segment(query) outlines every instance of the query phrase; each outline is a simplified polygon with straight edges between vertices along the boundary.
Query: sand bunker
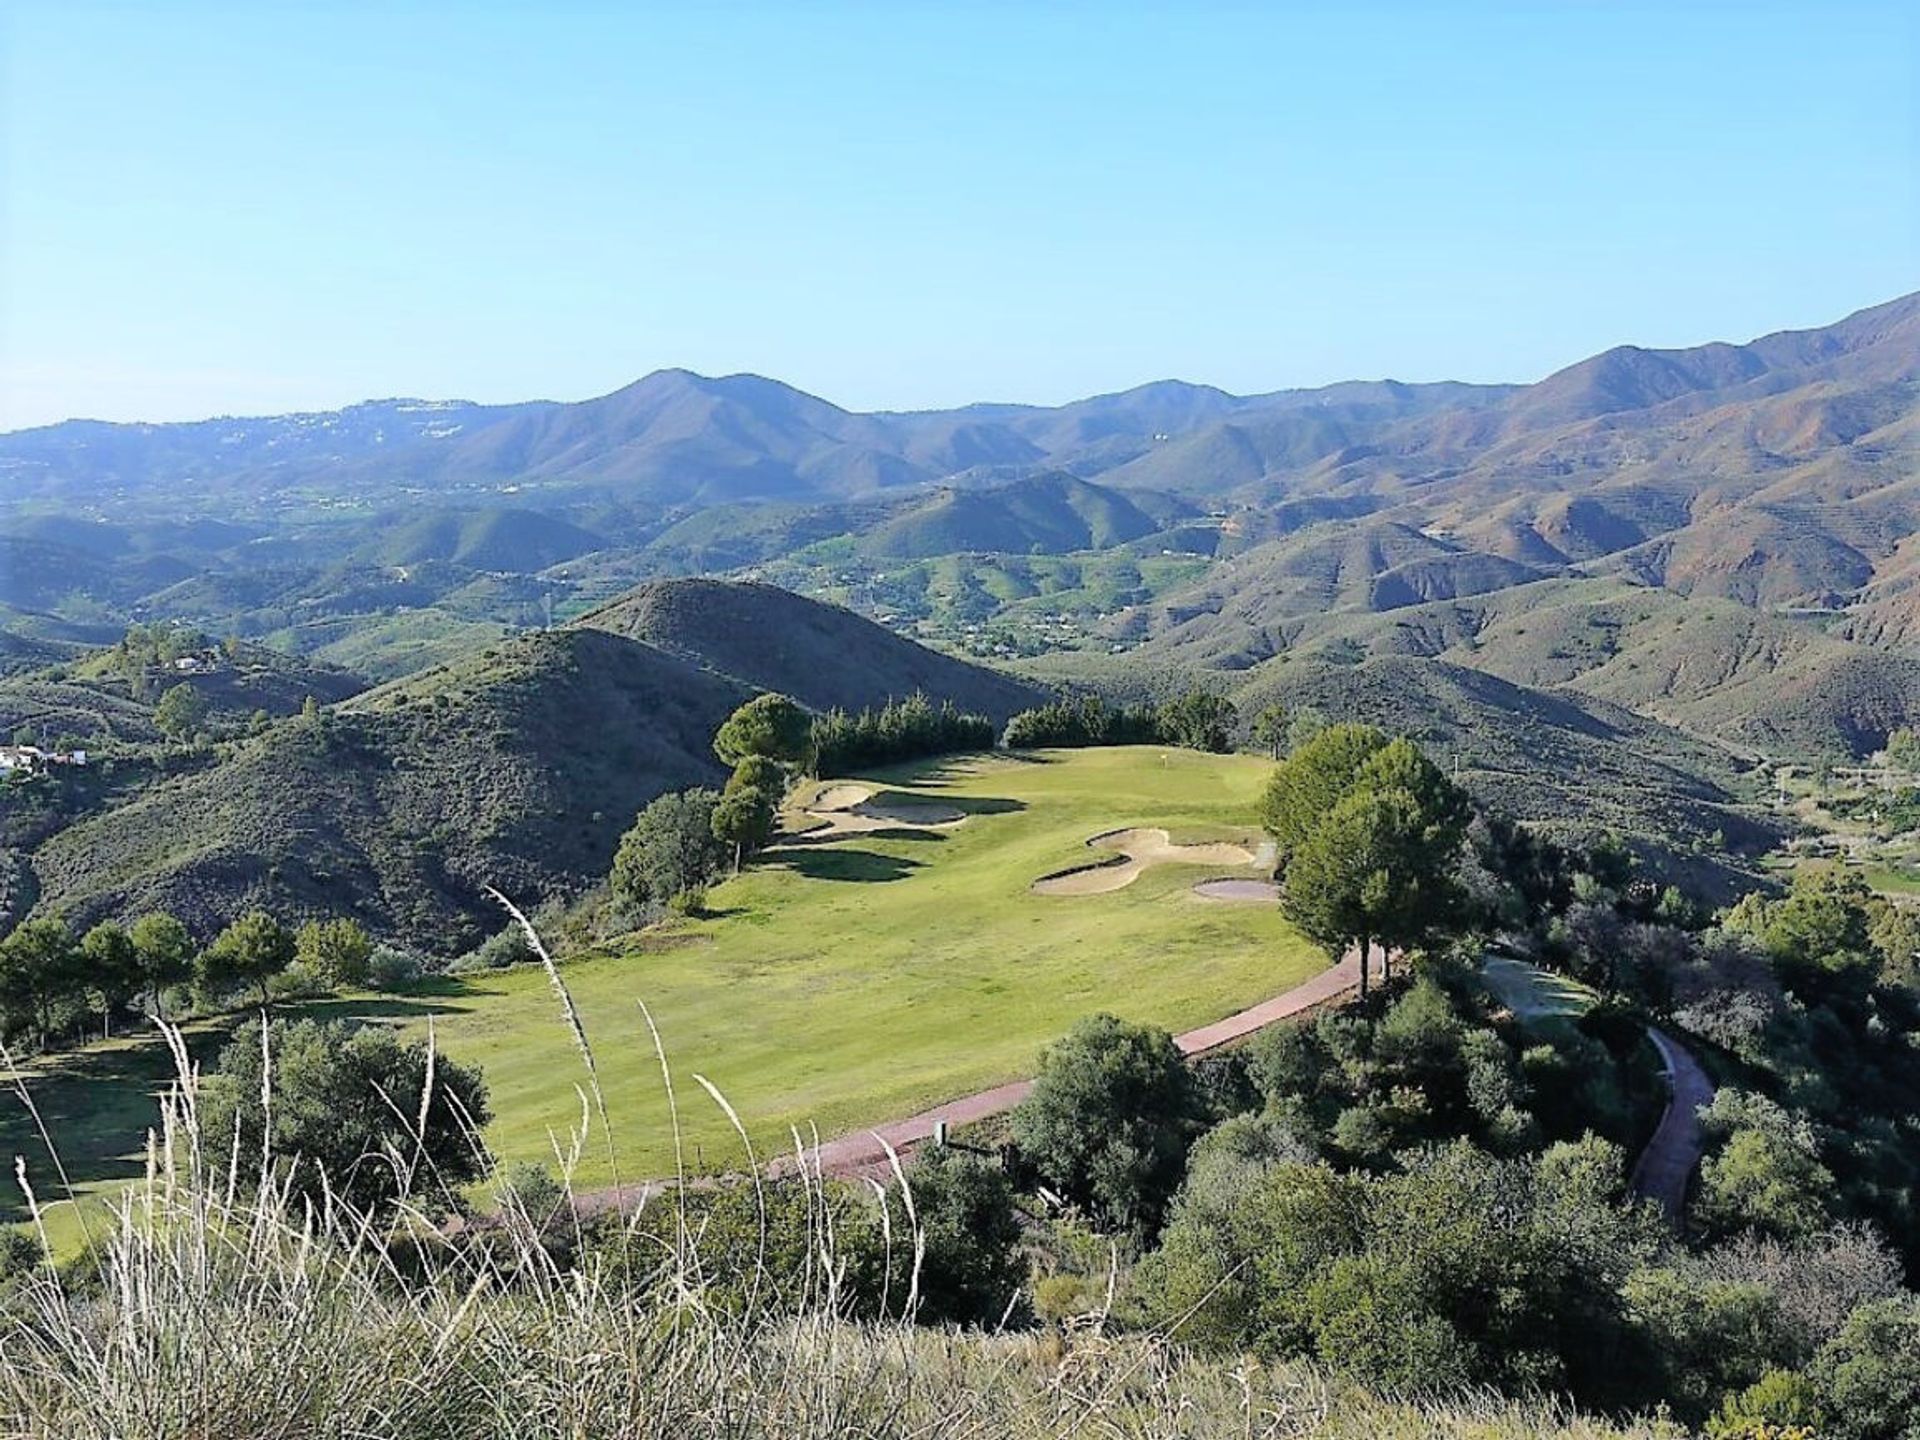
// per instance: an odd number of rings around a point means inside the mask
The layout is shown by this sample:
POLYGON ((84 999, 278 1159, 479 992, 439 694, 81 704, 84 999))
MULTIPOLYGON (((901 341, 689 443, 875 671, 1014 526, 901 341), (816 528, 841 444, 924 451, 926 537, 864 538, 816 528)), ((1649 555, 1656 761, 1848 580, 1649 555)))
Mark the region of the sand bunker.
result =
POLYGON ((1201 882, 1192 887, 1193 894, 1204 900, 1229 903, 1276 903, 1279 897, 1279 886, 1271 881, 1231 878, 1219 878, 1201 882))
POLYGON ((809 839, 818 840, 899 828, 934 829, 958 825, 967 818, 965 812, 935 802, 904 795, 884 794, 877 796, 864 786, 844 784, 825 787, 802 812, 810 823, 803 833, 809 839))
POLYGON ((850 810, 855 806, 871 798, 873 792, 862 785, 838 784, 823 788, 805 809, 815 813, 850 810))
POLYGON ((1220 843, 1181 846, 1172 844, 1167 830, 1155 828, 1134 828, 1099 834, 1086 842, 1090 847, 1118 852, 1116 859, 1047 876, 1033 883, 1032 889, 1039 894, 1081 896, 1106 893, 1126 887, 1151 865, 1173 863, 1218 866, 1238 866, 1254 864, 1255 855, 1239 845, 1220 843))

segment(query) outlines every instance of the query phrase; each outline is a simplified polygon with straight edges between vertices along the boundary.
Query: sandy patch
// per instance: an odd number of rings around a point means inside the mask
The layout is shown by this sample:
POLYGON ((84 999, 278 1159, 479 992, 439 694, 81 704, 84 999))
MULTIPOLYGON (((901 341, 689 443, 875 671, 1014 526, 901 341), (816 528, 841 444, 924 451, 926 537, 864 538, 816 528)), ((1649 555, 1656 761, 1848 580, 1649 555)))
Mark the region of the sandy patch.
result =
POLYGON ((847 811, 870 799, 873 792, 865 787, 848 784, 835 784, 823 788, 805 808, 811 812, 847 811))
POLYGON ((934 802, 915 799, 894 799, 877 798, 863 801, 853 807, 855 814, 882 822, 919 827, 935 827, 958 824, 966 818, 965 812, 934 802))
POLYGON ((1164 828, 1132 828, 1096 835, 1086 843, 1092 848, 1116 851, 1118 858, 1044 877, 1034 882, 1032 889, 1039 894, 1079 896, 1113 892, 1130 884, 1152 864, 1175 863, 1214 866, 1253 865, 1256 856, 1241 846, 1224 843, 1175 846, 1164 828))
POLYGON ((909 796, 877 795, 866 787, 848 784, 827 786, 801 812, 806 828, 788 832, 797 838, 802 835, 811 840, 825 840, 892 829, 939 829, 960 825, 967 817, 965 812, 937 802, 909 796))
POLYGON ((1270 881, 1230 878, 1220 878, 1201 882, 1192 887, 1193 894, 1203 900, 1228 903, 1276 903, 1279 898, 1279 885, 1270 881))

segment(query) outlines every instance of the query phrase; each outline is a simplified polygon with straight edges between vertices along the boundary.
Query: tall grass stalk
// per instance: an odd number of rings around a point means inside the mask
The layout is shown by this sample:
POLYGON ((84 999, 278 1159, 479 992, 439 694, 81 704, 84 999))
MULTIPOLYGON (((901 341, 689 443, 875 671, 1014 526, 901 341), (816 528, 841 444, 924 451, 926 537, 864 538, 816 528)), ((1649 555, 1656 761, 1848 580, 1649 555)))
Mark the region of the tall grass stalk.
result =
MULTIPOLYGON (((1166 1339, 1101 1333, 967 1334, 852 1318, 817 1137, 796 1137, 794 1180, 807 1194, 809 1275, 797 1305, 771 1302, 781 1283, 768 1272, 768 1207, 756 1160, 750 1170, 760 1234, 746 1290, 724 1300, 711 1277, 740 1273, 740 1255, 708 1255, 685 1174, 610 1223, 631 1242, 648 1205, 673 1205, 672 1242, 651 1255, 634 1245, 587 1247, 570 1177, 596 1120, 606 1132, 606 1107, 563 975, 539 949, 589 1073, 580 1122, 561 1146, 564 1216, 535 1215, 508 1189, 497 1214, 445 1228, 435 1223, 460 1201, 422 1158, 436 1068, 430 1063, 417 1110, 406 1096, 385 1096, 413 1143, 379 1157, 402 1181, 401 1202, 377 1215, 348 1204, 333 1176, 296 1188, 290 1158, 264 1150, 257 1179, 238 1152, 210 1157, 201 1132, 198 1074, 177 1029, 161 1025, 178 1070, 148 1144, 144 1178, 109 1207, 109 1224, 91 1238, 87 1267, 37 1267, 0 1290, 0 1440, 772 1440, 1054 1440, 1076 1435, 1124 1440, 1280 1440, 1284 1437, 1598 1437, 1620 1433, 1557 1411, 1486 1398, 1445 1405, 1382 1401, 1332 1384, 1310 1369, 1196 1362, 1166 1339)), ((907 1251, 904 1313, 915 1310, 926 1249, 905 1166, 888 1151, 908 1234, 895 1236, 891 1204, 882 1220, 907 1251)), ((747 1128, 716 1085, 694 1078, 748 1144, 747 1128)), ((671 1102, 667 1047, 652 1030, 671 1102)))

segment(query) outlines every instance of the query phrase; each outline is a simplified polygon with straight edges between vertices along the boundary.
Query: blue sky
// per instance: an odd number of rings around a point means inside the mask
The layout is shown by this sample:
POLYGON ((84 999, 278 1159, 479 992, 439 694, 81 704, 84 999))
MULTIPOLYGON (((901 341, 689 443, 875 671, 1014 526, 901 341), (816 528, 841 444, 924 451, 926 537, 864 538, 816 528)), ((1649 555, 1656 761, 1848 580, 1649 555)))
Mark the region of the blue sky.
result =
POLYGON ((1121 5, 200 5, 14 1, 0 20, 0 429, 63 418, 166 419, 332 406, 371 396, 581 399, 663 366, 770 374, 854 408, 937 406, 987 398, 1053 402, 1172 375, 1245 391, 1359 378, 1529 380, 1613 343, 1686 344, 1824 322, 1920 286, 1920 27, 1911 4, 1121 5))

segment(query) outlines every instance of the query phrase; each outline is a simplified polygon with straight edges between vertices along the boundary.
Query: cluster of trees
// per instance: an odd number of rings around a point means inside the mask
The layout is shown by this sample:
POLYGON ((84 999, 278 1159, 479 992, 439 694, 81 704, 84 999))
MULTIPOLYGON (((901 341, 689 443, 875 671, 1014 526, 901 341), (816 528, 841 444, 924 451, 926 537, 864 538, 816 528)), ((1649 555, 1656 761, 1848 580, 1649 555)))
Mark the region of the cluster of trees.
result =
POLYGON ((698 788, 661 795, 644 807, 619 844, 608 881, 616 901, 643 915, 669 907, 697 911, 707 888, 731 867, 736 873, 750 856, 769 842, 777 829, 779 808, 795 776, 815 764, 814 717, 787 696, 769 693, 742 704, 719 728, 712 743, 717 757, 734 768, 722 791, 698 788))
POLYGON ((1156 706, 1110 706, 1098 696, 1086 695, 1059 699, 1012 716, 1003 732, 1002 743, 1008 749, 1069 748, 1139 744, 1168 744, 1221 754, 1233 748, 1238 728, 1237 710, 1229 699, 1213 692, 1197 689, 1156 706))
POLYGON ((78 935, 59 917, 26 920, 0 941, 0 1030, 10 1039, 50 1047, 95 1034, 110 1035, 117 1021, 147 1012, 164 1016, 170 1005, 190 1001, 213 1010, 243 997, 266 1006, 276 993, 305 993, 366 984, 375 947, 363 928, 350 919, 314 920, 292 930, 262 910, 242 915, 203 948, 176 917, 161 912, 145 915, 129 927, 105 921, 78 935))
POLYGON ((836 708, 813 720, 811 732, 817 770, 824 774, 845 774, 859 768, 969 751, 993 749, 997 732, 992 722, 984 716, 962 712, 948 699, 937 707, 922 693, 916 692, 903 701, 890 701, 878 711, 863 709, 853 717, 836 708))
MULTIPOLYGON (((1749 1188, 1784 1209, 1770 1223, 1751 1212, 1677 1236, 1656 1208, 1629 1195, 1625 1145, 1656 1096, 1638 1091, 1628 1017, 1605 1005, 1581 1021, 1528 1030, 1493 1005, 1467 965, 1431 958, 1364 1007, 1264 1034, 1244 1053, 1190 1068, 1165 1033, 1096 1016, 1047 1051, 1033 1091, 1013 1119, 1021 1165, 1138 1257, 1117 1286, 1114 1319, 1177 1330, 1186 1342, 1221 1353, 1305 1356, 1367 1384, 1427 1392, 1465 1387, 1562 1393, 1605 1410, 1666 1406, 1719 1437, 1759 1437, 1762 1423, 1866 1440, 1902 1440, 1920 1398, 1920 1298, 1902 1287, 1903 1258, 1878 1229, 1794 1204, 1777 1184, 1749 1188)), ((1709 1111, 1708 1126, 1781 1127, 1742 1099, 1709 1111)), ((1779 1141, 1807 1159, 1804 1136, 1779 1141)))
MULTIPOLYGON (((1365 956, 1376 942, 1390 953, 1419 948, 1464 918, 1464 895, 1457 876, 1472 809, 1465 795, 1409 739, 1391 739, 1371 725, 1339 724, 1320 731, 1277 766, 1262 799, 1262 818, 1280 853, 1283 908, 1296 927, 1337 957, 1352 948, 1365 956)), ((1363 966, 1360 991, 1364 1000, 1369 980, 1363 966)))

